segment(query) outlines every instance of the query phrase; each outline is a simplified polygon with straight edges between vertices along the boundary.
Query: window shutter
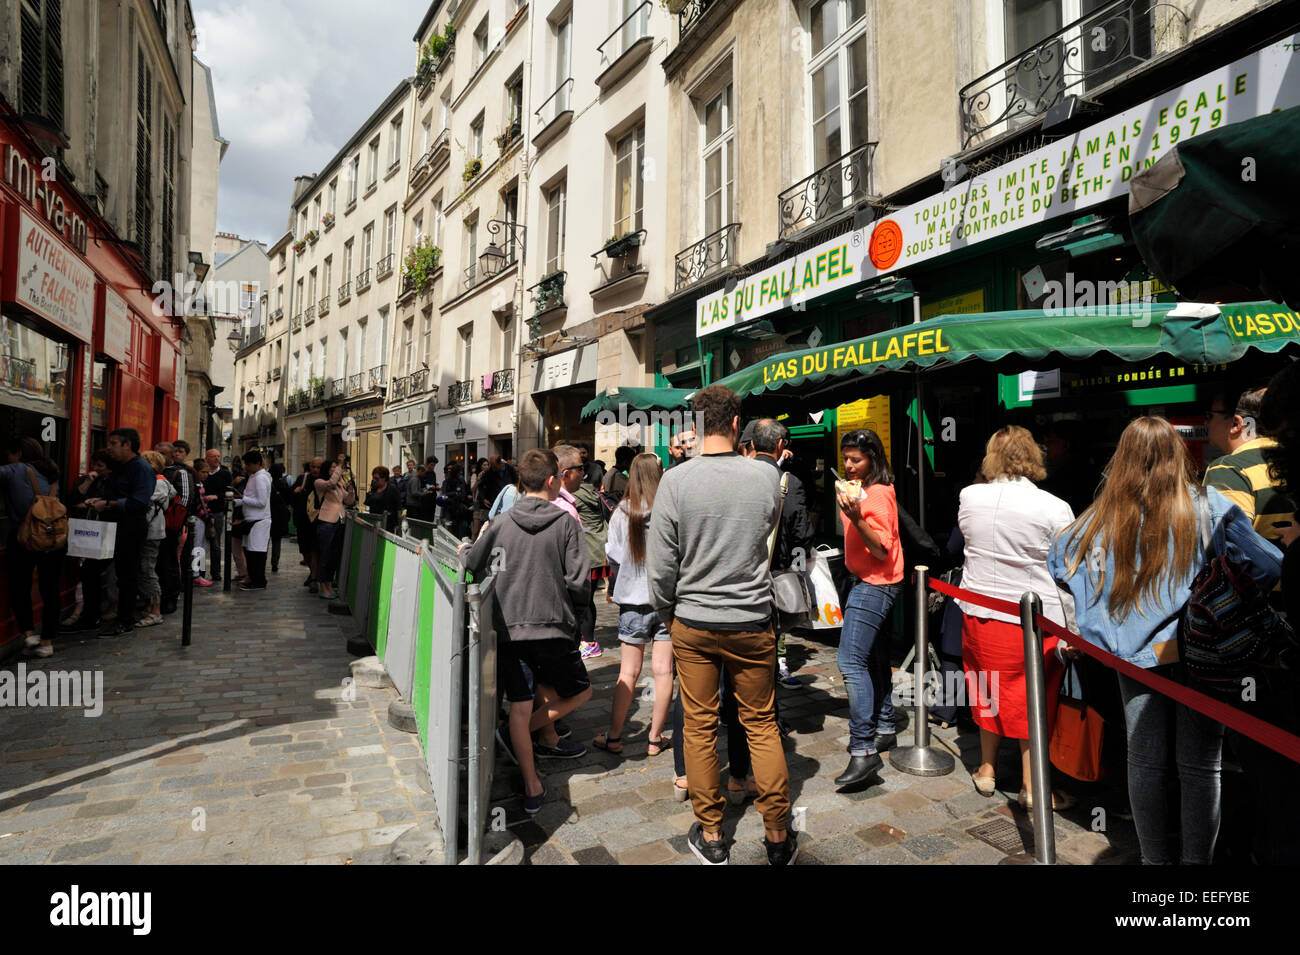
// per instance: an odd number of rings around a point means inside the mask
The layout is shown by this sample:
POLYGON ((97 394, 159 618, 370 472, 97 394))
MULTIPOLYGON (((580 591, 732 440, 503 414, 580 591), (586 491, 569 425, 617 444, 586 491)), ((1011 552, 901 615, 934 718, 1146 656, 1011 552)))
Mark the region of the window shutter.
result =
POLYGON ((64 112, 63 103, 64 98, 62 61, 61 0, 45 0, 45 114, 58 128, 63 129, 64 112))
POLYGON ((137 86, 137 156, 135 220, 136 238, 140 246, 144 266, 147 272, 152 273, 152 255, 153 251, 151 177, 152 152, 150 132, 151 128, 151 80, 142 49, 138 53, 137 86))
POLYGON ((20 94, 21 98, 20 108, 23 113, 39 115, 42 111, 43 72, 42 65, 43 32, 39 6, 34 10, 29 2, 23 2, 21 9, 20 47, 21 63, 20 94))

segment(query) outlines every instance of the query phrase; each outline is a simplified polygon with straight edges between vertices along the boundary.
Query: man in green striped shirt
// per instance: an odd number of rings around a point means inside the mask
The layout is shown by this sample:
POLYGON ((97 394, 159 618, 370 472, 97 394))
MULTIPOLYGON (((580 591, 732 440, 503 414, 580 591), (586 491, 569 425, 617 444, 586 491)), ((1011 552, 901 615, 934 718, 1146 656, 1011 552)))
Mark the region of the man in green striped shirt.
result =
POLYGON ((1209 442, 1225 453, 1207 468, 1203 484, 1215 487, 1250 517, 1257 533, 1282 548, 1283 526, 1292 522, 1295 505, 1272 483, 1263 450, 1276 446, 1274 440, 1256 435, 1256 423, 1265 388, 1242 392, 1231 412, 1224 393, 1216 396, 1207 415, 1209 442))

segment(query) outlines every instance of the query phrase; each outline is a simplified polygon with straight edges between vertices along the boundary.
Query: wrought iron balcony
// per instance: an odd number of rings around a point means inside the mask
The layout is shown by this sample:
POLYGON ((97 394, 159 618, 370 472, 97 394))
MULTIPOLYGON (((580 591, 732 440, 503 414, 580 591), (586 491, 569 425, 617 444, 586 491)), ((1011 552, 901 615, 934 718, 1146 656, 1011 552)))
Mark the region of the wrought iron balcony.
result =
POLYGON ((422 393, 426 390, 429 371, 423 368, 408 375, 406 381, 406 396, 411 397, 422 393))
POLYGON ((467 404, 473 401, 473 380, 461 380, 453 383, 449 388, 448 399, 449 408, 467 404))
POLYGON ((493 372, 490 376, 485 376, 482 386, 482 398, 486 399, 499 397, 505 395, 514 394, 514 369, 506 369, 493 372))
POLYGON ((679 37, 685 36, 687 32, 695 26, 716 0, 689 0, 678 14, 679 37))
POLYGON ((377 280, 381 280, 393 272, 395 260, 395 253, 389 253, 378 261, 375 271, 377 280))
POLYGON ((388 398, 390 402, 395 402, 404 400, 407 395, 406 389, 408 380, 404 375, 403 377, 394 377, 391 382, 388 398))
POLYGON ((272 381, 279 380, 282 376, 282 369, 277 367, 272 369, 270 373, 270 377, 272 381))
POLYGON ((346 377, 339 377, 325 381, 325 396, 326 400, 335 400, 347 396, 347 381, 346 377))
POLYGON ((574 79, 570 77, 560 83, 556 90, 535 110, 536 127, 539 131, 534 135, 533 144, 540 147, 553 138, 568 124, 558 122, 572 113, 572 95, 574 79))
POLYGON ((450 155, 450 133, 449 129, 444 128, 436 138, 426 154, 429 158, 430 168, 435 168, 442 162, 446 161, 450 155))
POLYGON ((279 321, 283 316, 283 308, 281 307, 274 310, 271 316, 271 322, 279 321))
POLYGON ((1156 56, 1185 44, 1189 17, 1174 4, 1157 0, 1116 0, 1071 23, 962 88, 959 94, 964 149, 976 142, 1035 121, 1069 94, 1085 94, 1156 56))
POLYGON ((304 323, 306 325, 313 323, 316 317, 316 308, 314 305, 306 308, 303 313, 304 323))
POLYGON ((290 322, 290 328, 291 332, 295 332, 301 329, 303 322, 303 316, 301 312, 295 315, 294 315, 290 322))
POLYGON ((347 382, 347 394, 349 397, 361 394, 366 390, 364 384, 366 376, 362 371, 348 376, 347 382))
POLYGON ((369 370, 369 387, 372 391, 380 388, 387 379, 387 365, 375 366, 369 370))
POLYGON ((339 286, 338 293, 338 301, 340 305, 344 304, 351 298, 352 290, 352 282, 348 281, 339 286))
POLYGON ((411 275, 407 274, 401 277, 399 287, 398 300, 403 301, 414 296, 416 290, 414 278, 411 275))
POLYGON ((803 180, 779 194, 780 238, 784 239, 850 209, 874 194, 872 187, 872 165, 876 142, 867 143, 827 164, 803 180))
POLYGON ((678 253, 675 258, 675 291, 695 283, 737 263, 737 241, 741 223, 732 223, 725 226, 678 253))
POLYGON ((477 280, 477 264, 475 263, 466 268, 464 271, 465 278, 463 286, 463 291, 468 291, 475 287, 477 280))
POLYGON ((599 63, 613 63, 631 48, 635 43, 649 35, 649 20, 652 4, 651 0, 644 0, 597 48, 599 63))
POLYGON ((329 313, 331 305, 330 297, 327 293, 319 302, 318 309, 319 315, 322 317, 329 313))
POLYGON ((527 291, 533 292, 534 314, 539 315, 565 305, 564 292, 568 272, 558 271, 546 275, 534 285, 529 287, 527 291))
POLYGON ((366 268, 357 275, 355 284, 357 293, 363 291, 369 287, 371 283, 371 268, 366 268))

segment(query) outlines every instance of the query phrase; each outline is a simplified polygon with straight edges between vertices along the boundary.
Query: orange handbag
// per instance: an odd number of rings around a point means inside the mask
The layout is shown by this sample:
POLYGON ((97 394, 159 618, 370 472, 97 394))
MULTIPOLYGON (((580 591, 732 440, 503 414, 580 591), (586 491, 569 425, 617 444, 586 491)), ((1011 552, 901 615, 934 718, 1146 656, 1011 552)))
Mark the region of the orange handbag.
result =
MULTIPOLYGON (((1100 714, 1083 700, 1065 695, 1063 687, 1057 706, 1050 742, 1050 761, 1059 770, 1081 781, 1094 782, 1103 777, 1102 747, 1104 728, 1104 721, 1100 714)), ((1067 681, 1071 673, 1078 678, 1077 666, 1067 664, 1067 681)), ((1076 680, 1077 684, 1082 694, 1082 680, 1076 680)))

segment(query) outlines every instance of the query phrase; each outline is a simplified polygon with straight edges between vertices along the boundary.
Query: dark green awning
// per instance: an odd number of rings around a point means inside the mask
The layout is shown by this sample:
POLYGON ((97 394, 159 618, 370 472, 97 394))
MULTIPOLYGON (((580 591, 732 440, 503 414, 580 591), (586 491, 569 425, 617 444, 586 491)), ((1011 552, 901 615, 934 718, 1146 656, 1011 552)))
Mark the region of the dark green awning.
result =
POLYGON ((616 413, 620 406, 634 410, 675 410, 688 408, 689 404, 686 399, 695 389, 660 388, 640 387, 617 387, 606 391, 602 391, 582 408, 580 417, 584 420, 604 411, 616 413))
POLYGON ((1141 362, 1161 355, 1186 363, 1219 363, 1237 360, 1252 346, 1271 353, 1300 341, 1300 315, 1274 302, 1250 302, 1219 306, 1194 304, 1143 304, 1072 310, 1022 310, 943 316, 847 342, 779 354, 717 381, 743 397, 770 392, 800 392, 818 384, 886 373, 949 366, 977 359, 992 362, 1012 355, 1034 363, 1053 356, 1072 361, 1104 353, 1126 362, 1141 362))

